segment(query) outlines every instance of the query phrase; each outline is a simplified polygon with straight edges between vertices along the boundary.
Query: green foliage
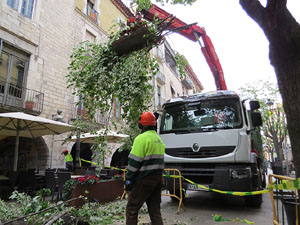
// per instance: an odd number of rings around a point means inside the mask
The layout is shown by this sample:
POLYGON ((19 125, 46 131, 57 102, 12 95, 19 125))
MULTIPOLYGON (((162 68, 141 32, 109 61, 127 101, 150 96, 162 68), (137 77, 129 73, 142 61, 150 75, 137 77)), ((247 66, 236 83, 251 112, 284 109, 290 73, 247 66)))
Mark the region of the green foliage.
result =
POLYGON ((278 156, 282 155, 282 144, 284 139, 287 135, 286 118, 282 105, 279 90, 276 84, 266 81, 260 80, 254 83, 249 84, 245 87, 240 88, 242 98, 256 100, 260 102, 261 109, 260 110, 262 115, 263 121, 263 134, 262 138, 264 143, 271 155, 273 154, 274 150, 277 152, 278 156), (270 105, 271 102, 274 105, 270 105))
MULTIPOLYGON (((73 94, 81 97, 81 104, 84 104, 87 114, 87 118, 95 123, 95 114, 100 113, 105 119, 105 130, 102 136, 95 139, 96 144, 92 147, 93 152, 96 153, 98 165, 103 165, 105 156, 110 151, 105 136, 106 132, 112 128, 120 128, 113 119, 113 109, 116 98, 122 110, 122 121, 125 125, 122 132, 130 134, 130 138, 127 139, 123 148, 130 149, 134 139, 139 132, 137 127, 138 119, 142 112, 149 109, 151 102, 151 96, 153 89, 151 81, 158 71, 158 64, 155 58, 150 57, 149 51, 157 42, 161 37, 161 32, 159 29, 159 22, 156 17, 152 23, 144 21, 140 24, 135 23, 128 26, 122 23, 116 24, 110 29, 116 32, 111 33, 106 43, 99 43, 95 44, 87 42, 81 44, 75 48, 71 56, 71 62, 69 66, 69 73, 67 76, 69 88, 73 88, 73 94), (144 35, 145 43, 144 48, 129 53, 119 57, 113 48, 113 43, 131 32, 135 26, 140 27, 147 27, 148 33, 144 35)), ((87 132, 94 133, 100 128, 95 125, 84 122, 80 116, 74 124, 77 128, 77 134, 87 132)), ((176 53, 175 58, 181 77, 185 77, 185 69, 187 62, 183 55, 176 53)), ((101 170, 98 167, 97 171, 101 170)))
POLYGON ((72 192, 72 191, 75 187, 75 186, 78 182, 78 181, 74 179, 70 179, 66 181, 63 186, 62 195, 63 200, 68 200, 72 192))
MULTIPOLYGON (((87 203, 81 208, 70 208, 59 202, 57 207, 52 208, 55 204, 43 200, 41 196, 48 192, 47 190, 43 190, 36 196, 32 198, 23 193, 20 193, 16 191, 10 197, 11 201, 7 202, 0 200, 0 214, 1 222, 6 222, 35 212, 39 212, 44 209, 49 208, 48 210, 25 218, 19 221, 24 221, 28 224, 36 225, 45 224, 63 212, 70 211, 65 216, 60 218, 52 224, 54 225, 63 224, 68 224, 72 221, 77 221, 86 222, 91 225, 102 224, 125 224, 125 211, 127 201, 118 199, 116 201, 104 204, 92 203, 87 203)), ((148 213, 146 206, 144 204, 139 213, 141 216, 148 213)))
MULTIPOLYGON (((82 219, 80 220, 89 223, 87 224, 93 225, 104 224, 102 225, 115 224, 125 224, 125 214, 127 201, 123 201, 117 200, 116 201, 104 204, 88 203, 87 203, 81 208, 77 210, 77 211, 73 214, 82 219)), ((144 206, 140 209, 139 214, 142 215, 148 213, 147 209, 145 205, 142 205, 144 206)))
MULTIPOLYGON (((45 201, 44 196, 50 194, 51 191, 48 189, 42 189, 38 191, 37 195, 32 198, 24 193, 19 193, 18 191, 14 191, 10 197, 11 202, 5 202, 2 200, 0 200, 0 215, 1 221, 8 221, 26 215, 39 212, 51 206, 51 202, 45 201)), ((44 224, 48 219, 52 217, 52 214, 59 213, 65 207, 63 206, 51 209, 47 211, 32 216, 26 217, 26 223, 35 225, 44 224)))
POLYGON ((182 55, 178 53, 176 53, 174 58, 175 58, 176 63, 176 67, 178 68, 180 75, 181 79, 184 78, 185 74, 186 76, 186 71, 185 69, 188 63, 185 57, 182 55))
POLYGON ((87 42, 78 46, 71 55, 70 72, 67 76, 68 80, 69 86, 74 88, 74 94, 78 96, 82 96, 83 103, 91 119, 94 117, 96 110, 99 110, 103 116, 111 116, 113 101, 117 98, 123 111, 122 117, 130 124, 135 123, 142 111, 146 110, 149 106, 151 98, 152 87, 150 82, 153 76, 157 73, 158 67, 157 62, 149 57, 148 49, 142 49, 138 51, 134 51, 121 57, 117 56, 112 47, 112 42, 118 39, 122 30, 111 36, 107 44, 93 44, 87 42))
MULTIPOLYGON (((149 108, 151 101, 151 94, 153 91, 151 80, 158 70, 158 65, 155 59, 151 58, 148 52, 154 43, 149 43, 142 49, 134 51, 120 57, 113 49, 112 44, 119 39, 124 31, 130 30, 130 27, 118 23, 119 28, 116 32, 111 34, 107 43, 102 43, 94 44, 87 42, 81 44, 75 48, 71 56, 71 62, 69 66, 69 73, 67 76, 69 88, 73 88, 73 95, 81 96, 82 102, 87 112, 87 118, 95 123, 95 117, 96 112, 101 114, 105 120, 105 130, 103 136, 96 139, 96 144, 92 148, 97 156, 97 165, 103 165, 105 155, 109 150, 105 136, 106 132, 112 128, 117 126, 112 119, 114 103, 117 99, 122 109, 122 121, 126 121, 126 126, 132 129, 137 129, 138 119, 141 113, 149 108)), ((74 125, 78 127, 77 132, 86 132, 95 133, 98 127, 89 123, 85 123, 80 116, 74 125)), ((157 30, 156 23, 146 24, 148 28, 150 37, 157 35, 157 30)))
MULTIPOLYGON (((163 4, 167 3, 174 4, 193 5, 192 4, 197 1, 195 0, 156 0, 156 2, 159 2, 163 4)), ((131 4, 137 4, 138 6, 138 10, 147 9, 151 8, 152 3, 151 2, 150 0, 133 0, 131 4)))

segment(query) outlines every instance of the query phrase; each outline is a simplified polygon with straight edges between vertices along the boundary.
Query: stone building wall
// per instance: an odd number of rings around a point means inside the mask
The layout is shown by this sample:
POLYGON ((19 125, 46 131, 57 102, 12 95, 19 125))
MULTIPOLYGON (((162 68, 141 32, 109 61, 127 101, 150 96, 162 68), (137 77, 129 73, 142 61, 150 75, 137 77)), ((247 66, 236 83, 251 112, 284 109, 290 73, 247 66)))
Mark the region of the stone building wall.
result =
MULTIPOLYGON (((72 95, 72 90, 67 88, 67 80, 68 68, 70 61, 70 56, 74 47, 80 43, 86 40, 87 31, 95 37, 95 40, 102 42, 106 40, 107 33, 97 23, 87 16, 83 8, 85 7, 87 1, 72 1, 68 0, 52 1, 36 0, 34 7, 32 19, 26 17, 16 10, 12 8, 4 1, 0 1, 0 37, 5 43, 30 55, 28 71, 25 84, 26 88, 33 89, 44 93, 43 109, 40 116, 50 119, 56 114, 58 109, 63 111, 64 122, 71 123, 71 111, 76 101, 76 97, 72 95)), ((53 158, 53 167, 64 167, 64 158, 60 152, 65 148, 71 148, 74 143, 62 145, 60 140, 65 138, 67 134, 56 135, 53 142, 51 134, 42 138, 45 144, 43 144, 39 141, 35 141, 36 146, 32 147, 32 151, 36 151, 40 158, 39 167, 49 167, 50 163, 50 155, 53 143, 54 145, 53 158)), ((102 4, 112 6, 109 0, 104 0, 102 4)))

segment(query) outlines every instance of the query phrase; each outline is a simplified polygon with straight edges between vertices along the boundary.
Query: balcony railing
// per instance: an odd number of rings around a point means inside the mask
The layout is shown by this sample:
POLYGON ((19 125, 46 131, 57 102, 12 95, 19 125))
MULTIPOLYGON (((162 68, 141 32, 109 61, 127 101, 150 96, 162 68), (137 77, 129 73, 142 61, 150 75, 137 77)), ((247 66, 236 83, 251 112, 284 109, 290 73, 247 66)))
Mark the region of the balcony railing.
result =
POLYGON ((165 75, 159 71, 158 70, 157 77, 156 75, 158 82, 160 82, 163 86, 165 83, 165 75))
POLYGON ((182 84, 189 90, 193 88, 193 86, 192 82, 188 76, 185 76, 182 81, 182 84))
POLYGON ((91 7, 92 6, 88 4, 87 7, 87 14, 95 23, 99 24, 98 20, 99 18, 99 14, 96 10, 91 7))
POLYGON ((0 81, 0 102, 1 106, 0 107, 2 112, 15 111, 22 111, 37 115, 41 113, 43 111, 44 95, 44 94, 38 91, 29 89, 24 87, 20 87, 13 85, 9 83, 0 81))

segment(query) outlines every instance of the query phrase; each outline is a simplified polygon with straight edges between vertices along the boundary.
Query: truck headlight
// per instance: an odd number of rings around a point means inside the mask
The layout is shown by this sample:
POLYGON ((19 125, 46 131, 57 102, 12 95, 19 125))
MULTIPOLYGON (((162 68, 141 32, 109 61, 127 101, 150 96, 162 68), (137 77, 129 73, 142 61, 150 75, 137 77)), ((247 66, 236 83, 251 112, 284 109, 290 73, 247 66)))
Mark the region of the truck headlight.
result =
POLYGON ((232 169, 230 170, 230 174, 232 179, 246 179, 251 177, 251 171, 250 167, 246 167, 248 168, 240 169, 232 169))

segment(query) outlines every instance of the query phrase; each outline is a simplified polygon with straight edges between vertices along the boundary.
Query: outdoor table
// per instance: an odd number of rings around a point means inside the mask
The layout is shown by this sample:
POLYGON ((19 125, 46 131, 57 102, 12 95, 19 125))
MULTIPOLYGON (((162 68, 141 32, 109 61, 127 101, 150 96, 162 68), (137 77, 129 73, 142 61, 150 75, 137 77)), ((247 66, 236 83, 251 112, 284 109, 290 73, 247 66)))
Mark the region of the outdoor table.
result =
POLYGON ((9 178, 3 175, 0 175, 0 180, 9 180, 9 178))

